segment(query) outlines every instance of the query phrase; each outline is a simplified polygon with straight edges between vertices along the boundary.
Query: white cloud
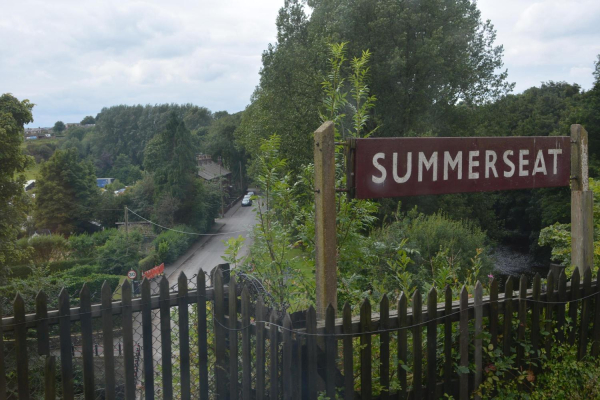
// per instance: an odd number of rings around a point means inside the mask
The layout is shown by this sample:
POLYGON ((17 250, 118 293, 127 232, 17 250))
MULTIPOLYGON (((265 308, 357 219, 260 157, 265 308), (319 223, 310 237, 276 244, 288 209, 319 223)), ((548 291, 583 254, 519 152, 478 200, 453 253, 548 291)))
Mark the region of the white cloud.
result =
MULTIPOLYGON (((11 92, 20 99, 27 98, 37 104, 34 110, 35 126, 51 125, 57 120, 76 121, 87 115, 95 115, 103 107, 118 104, 189 102, 217 110, 239 111, 245 107, 259 79, 262 52, 276 37, 275 18, 284 0, 172 0, 133 1, 125 0, 80 1, 64 0, 1 0, 2 4, 0 19, 0 87, 3 92, 11 92)), ((497 42, 505 47, 504 65, 509 71, 509 80, 517 82, 517 93, 546 80, 566 80, 590 88, 593 80, 591 69, 600 49, 600 0, 479 0, 483 19, 491 19, 497 30, 497 42)))
POLYGON ((208 107, 214 111, 226 109, 232 113, 241 110, 248 104, 250 96, 258 82, 262 51, 276 38, 275 18, 283 0, 263 0, 251 2, 243 0, 202 1, 104 1, 103 2, 32 1, 3 3, 0 18, 0 86, 3 92, 11 92, 20 99, 27 98, 36 103, 33 126, 52 125, 56 120, 77 121, 86 115, 95 115, 102 107, 117 104, 188 102, 208 107))
POLYGON ((516 92, 520 92, 543 81, 565 81, 579 84, 585 89, 589 89, 593 83, 592 68, 597 55, 600 54, 600 2, 596 0, 547 0, 543 1, 527 0, 480 0, 478 5, 482 13, 482 18, 491 20, 497 31, 496 43, 504 45, 504 62, 509 74, 509 80, 516 83, 516 92))

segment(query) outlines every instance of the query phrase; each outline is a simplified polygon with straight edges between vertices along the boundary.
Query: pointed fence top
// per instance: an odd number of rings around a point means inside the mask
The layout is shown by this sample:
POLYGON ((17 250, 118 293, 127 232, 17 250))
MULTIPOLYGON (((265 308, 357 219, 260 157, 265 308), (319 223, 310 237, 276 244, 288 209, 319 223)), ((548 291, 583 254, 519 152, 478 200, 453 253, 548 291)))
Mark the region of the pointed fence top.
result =
POLYGON ((88 284, 84 282, 80 291, 80 298, 85 296, 89 296, 90 294, 90 290, 88 284))
POLYGON ((42 301, 46 301, 47 300, 47 296, 45 292, 43 290, 39 290, 37 294, 36 295, 36 302, 42 301))
POLYGON ((102 285, 101 289, 101 293, 103 297, 105 296, 109 296, 109 298, 112 294, 112 290, 108 281, 106 280, 105 280, 102 285))
POLYGON ((579 268, 575 268, 573 271, 571 278, 571 280, 575 280, 575 279, 579 280, 580 279, 580 275, 579 268))

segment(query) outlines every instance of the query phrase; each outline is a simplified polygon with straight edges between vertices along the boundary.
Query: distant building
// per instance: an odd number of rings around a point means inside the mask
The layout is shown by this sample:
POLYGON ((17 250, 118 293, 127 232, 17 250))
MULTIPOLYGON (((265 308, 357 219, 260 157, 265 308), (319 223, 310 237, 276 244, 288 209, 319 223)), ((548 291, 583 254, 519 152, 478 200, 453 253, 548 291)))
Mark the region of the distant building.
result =
POLYGON ((211 155, 201 154, 197 154, 198 170, 198 176, 203 179, 209 181, 219 181, 219 179, 223 179, 223 185, 228 186, 231 180, 232 174, 228 169, 221 165, 213 161, 211 155))
POLYGON ((98 178, 96 179, 97 183, 97 186, 101 188, 103 188, 107 185, 113 183, 113 181, 116 179, 114 178, 98 178))
POLYGON ((65 127, 67 130, 71 128, 72 127, 77 127, 82 125, 79 123, 65 123, 65 127))

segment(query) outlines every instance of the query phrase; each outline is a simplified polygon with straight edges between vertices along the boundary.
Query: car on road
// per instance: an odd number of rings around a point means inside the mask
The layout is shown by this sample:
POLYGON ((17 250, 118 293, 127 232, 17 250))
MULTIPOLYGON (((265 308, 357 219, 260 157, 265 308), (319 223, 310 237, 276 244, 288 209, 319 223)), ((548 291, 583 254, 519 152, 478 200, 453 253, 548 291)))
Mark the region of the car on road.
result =
POLYGON ((253 196, 256 194, 252 191, 249 191, 246 196, 253 196))
POLYGON ((243 208, 245 206, 250 206, 252 205, 252 201, 250 195, 249 197, 248 195, 244 197, 241 204, 243 208))

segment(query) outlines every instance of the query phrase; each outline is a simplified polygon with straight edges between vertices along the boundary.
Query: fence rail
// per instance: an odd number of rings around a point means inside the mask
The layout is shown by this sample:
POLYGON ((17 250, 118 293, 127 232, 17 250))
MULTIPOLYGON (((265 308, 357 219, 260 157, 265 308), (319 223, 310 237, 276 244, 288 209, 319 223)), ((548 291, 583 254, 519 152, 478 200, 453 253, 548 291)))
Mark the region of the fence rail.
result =
POLYGON ((212 287, 206 287, 206 277, 202 272, 190 282, 182 273, 177 282, 177 292, 172 292, 166 277, 156 281, 143 280, 140 298, 133 298, 132 287, 127 280, 121 287, 121 300, 113 302, 111 289, 106 282, 101 291, 101 303, 92 304, 89 289, 84 286, 79 296, 79 307, 72 307, 67 291, 61 291, 58 310, 48 310, 48 298, 43 292, 37 296, 34 313, 26 314, 23 299, 18 295, 13 303, 14 315, 0 319, 0 400, 37 398, 132 399, 143 398, 226 399, 316 399, 321 392, 331 399, 340 396, 345 399, 440 398, 445 392, 459 399, 468 399, 482 382, 486 359, 483 349, 490 345, 515 359, 516 366, 525 369, 535 369, 532 363, 543 350, 547 355, 556 341, 577 345, 579 356, 597 357, 600 351, 600 287, 588 268, 582 279, 576 269, 569 283, 563 271, 557 278, 550 272, 544 287, 538 274, 530 284, 524 275, 517 281, 511 278, 506 282, 504 293, 499 293, 497 280, 490 281, 487 297, 479 281, 471 294, 464 287, 457 302, 449 286, 439 292, 433 288, 423 297, 417 289, 409 300, 403 293, 393 307, 385 296, 374 313, 368 299, 357 305, 359 316, 353 316, 351 306, 345 303, 340 319, 331 306, 326 311, 324 321, 317 321, 315 309, 311 307, 300 317, 269 308, 260 296, 251 301, 250 285, 238 285, 235 276, 225 285, 221 270, 215 269, 212 287))

